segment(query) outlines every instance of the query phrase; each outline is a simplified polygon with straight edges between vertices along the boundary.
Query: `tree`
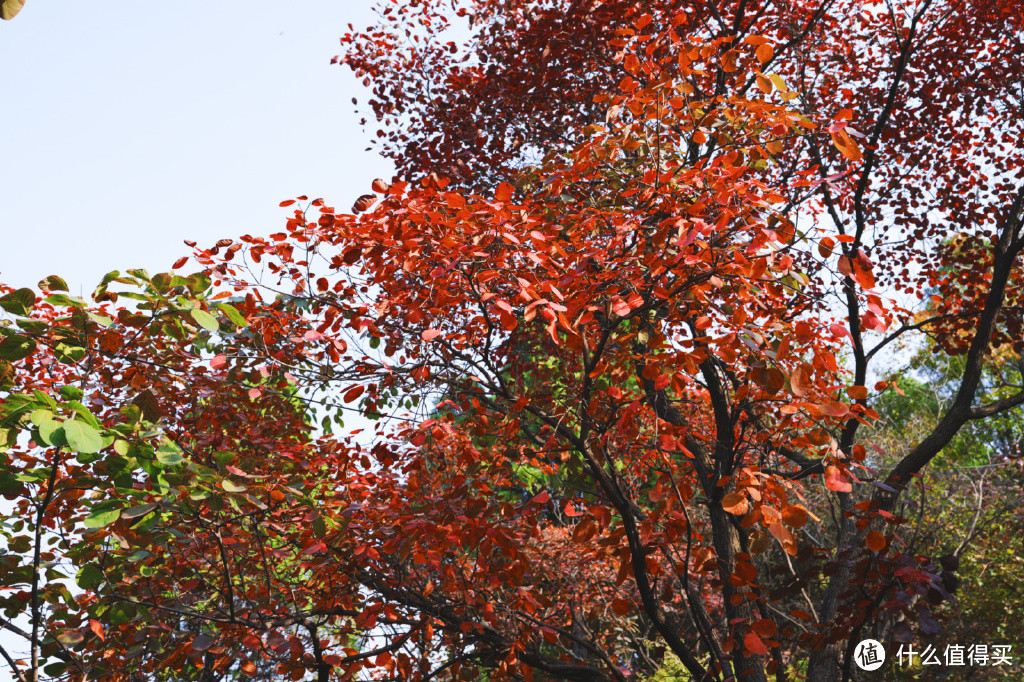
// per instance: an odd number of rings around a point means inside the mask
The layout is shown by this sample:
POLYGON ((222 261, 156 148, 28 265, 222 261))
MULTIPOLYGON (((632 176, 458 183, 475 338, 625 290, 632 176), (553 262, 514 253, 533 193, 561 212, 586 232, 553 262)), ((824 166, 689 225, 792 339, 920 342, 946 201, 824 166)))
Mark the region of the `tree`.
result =
POLYGON ((1019 386, 985 403, 977 390, 995 348, 1019 341, 1019 274, 1024 196, 1017 139, 1019 63, 1001 57, 1019 48, 1021 15, 1011 3, 854 5, 849 3, 562 3, 477 2, 464 67, 441 59, 460 47, 434 41, 447 19, 431 1, 385 9, 385 27, 346 36, 347 62, 371 80, 377 114, 408 132, 382 133, 410 178, 376 182, 348 214, 302 196, 283 232, 194 250, 201 275, 110 275, 88 304, 51 289, 45 301, 22 289, 0 299, 14 322, 4 330, 4 494, 35 515, 15 532, 33 552, 13 568, 26 587, 4 606, 30 620, 28 680, 49 656, 58 675, 132 679, 166 669, 183 678, 220 679, 227 676, 444 678, 636 680, 674 657, 693 679, 783 679, 796 664, 813 680, 849 679, 857 635, 889 621, 933 627, 929 594, 949 599, 955 576, 934 568, 943 558, 906 552, 902 494, 958 433, 1024 403, 1019 386), (868 380, 882 350, 920 330, 961 363, 949 407, 891 467, 872 448, 873 405, 902 379, 868 380), (83 595, 61 590, 57 574, 41 574, 46 529, 62 529, 83 595), (313 430, 314 417, 333 430, 348 409, 379 419, 369 444, 313 430), (902 296, 926 295, 926 286, 943 291, 942 309, 923 313, 902 296))

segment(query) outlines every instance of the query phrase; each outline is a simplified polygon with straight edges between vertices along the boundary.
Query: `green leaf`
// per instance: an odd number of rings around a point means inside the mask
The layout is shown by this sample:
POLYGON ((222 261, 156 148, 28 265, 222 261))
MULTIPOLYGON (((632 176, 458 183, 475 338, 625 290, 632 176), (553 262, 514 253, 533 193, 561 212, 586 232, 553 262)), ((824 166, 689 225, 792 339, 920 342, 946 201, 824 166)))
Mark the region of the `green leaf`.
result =
POLYGON ((58 306, 78 308, 85 308, 85 302, 81 299, 77 297, 73 297, 60 293, 52 294, 46 298, 47 302, 53 305, 58 306))
POLYGON ((196 273, 187 277, 189 284, 189 289, 192 294, 197 295, 205 291, 210 288, 212 281, 208 275, 201 273, 196 273))
POLYGON ((184 459, 181 453, 181 450, 177 444, 172 441, 166 440, 158 446, 155 456, 158 462, 165 465, 175 465, 181 463, 184 459))
POLYGON ((84 636, 81 631, 76 630, 72 630, 63 633, 56 638, 63 646, 71 646, 80 643, 84 640, 84 636))
POLYGON ((88 317, 94 322, 100 326, 104 328, 108 328, 113 325, 113 320, 111 318, 92 312, 88 312, 88 317))
POLYGON ((10 313, 21 316, 28 316, 30 313, 35 303, 35 296, 32 290, 27 288, 21 288, 0 298, 0 307, 10 313))
POLYGON ((82 361, 87 356, 87 350, 80 345, 67 343, 58 343, 54 348, 54 354, 59 361, 65 364, 76 364, 82 361))
POLYGON ((133 605, 121 602, 112 606, 108 613, 107 617, 112 625, 120 625, 126 623, 135 618, 137 612, 133 605))
POLYGON ((158 503, 149 503, 124 510, 121 515, 123 519, 132 519, 149 513, 158 507, 158 503))
POLYGON ((63 422, 64 434, 69 447, 76 451, 83 453, 97 453, 103 446, 103 439, 99 431, 92 426, 81 421, 70 419, 63 422))
POLYGON ((62 397, 67 400, 81 400, 85 393, 78 387, 68 385, 61 388, 59 392, 62 397))
POLYGON ((62 661, 56 661, 58 662, 50 663, 43 668, 43 673, 50 677, 55 678, 60 677, 66 670, 69 664, 62 661))
POLYGON ((54 420, 39 423, 38 432, 41 440, 46 444, 56 447, 62 447, 68 445, 66 434, 62 426, 54 420))
POLYGON ((230 321, 240 328, 247 326, 247 322, 244 316, 235 308, 231 305, 226 303, 217 304, 217 308, 227 316, 230 321))
POLYGON ((85 590, 93 590, 101 584, 104 578, 102 570, 95 564, 89 563, 82 567, 78 572, 76 576, 76 581, 79 587, 85 590))
POLYGON ((214 316, 208 312, 197 308, 189 310, 193 319, 202 327, 210 331, 219 331, 219 324, 214 316))
POLYGON ((121 516, 121 509, 114 509, 112 510, 105 510, 93 511, 85 520, 83 525, 87 528, 92 529, 104 527, 114 522, 121 516))
POLYGON ((11 361, 19 360, 33 353, 36 348, 36 343, 32 339, 14 334, 9 335, 5 335, 2 341, 0 341, 0 359, 11 361))
POLYGON ((247 490, 247 486, 242 484, 238 484, 226 479, 221 482, 221 486, 225 491, 233 493, 239 493, 247 490))
POLYGON ((16 322, 19 328, 23 331, 32 334, 40 334, 47 330, 47 325, 45 322, 28 318, 17 319, 16 322))
POLYGON ((65 280, 56 275, 51 275, 39 281, 38 286, 41 290, 48 292, 51 291, 69 291, 69 288, 65 280))

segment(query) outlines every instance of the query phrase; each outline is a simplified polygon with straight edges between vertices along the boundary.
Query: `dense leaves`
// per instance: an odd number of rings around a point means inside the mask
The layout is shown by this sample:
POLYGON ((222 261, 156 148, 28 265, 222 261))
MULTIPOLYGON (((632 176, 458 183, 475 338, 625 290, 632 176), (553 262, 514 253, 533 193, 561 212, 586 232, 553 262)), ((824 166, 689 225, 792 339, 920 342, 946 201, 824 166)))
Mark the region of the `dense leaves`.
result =
POLYGON ((0 490, 17 508, 5 530, 5 616, 28 643, 29 660, 7 662, 30 680, 45 662, 54 677, 132 679, 171 672, 181 679, 259 678, 506 679, 635 680, 678 664, 694 679, 763 679, 797 669, 816 681, 850 675, 852 642, 867 630, 887 641, 939 633, 936 606, 955 598, 957 561, 938 543, 917 552, 905 493, 947 446, 960 447, 974 423, 997 423, 1024 402, 1018 368, 1020 253, 1024 246, 1018 98, 1021 15, 1015 3, 654 3, 481 1, 453 8, 424 0, 383 5, 379 27, 345 35, 343 61, 368 80, 385 150, 397 160, 403 176, 373 181, 347 214, 306 196, 281 203, 290 211, 283 231, 193 249, 198 275, 111 273, 87 302, 70 296, 56 276, 32 290, 2 291, 3 464, 0 490), (872 365, 918 331, 955 362, 932 420, 896 444, 880 435, 878 407, 895 408, 913 382, 872 365), (465 42, 444 31, 455 18, 471 22, 465 42))

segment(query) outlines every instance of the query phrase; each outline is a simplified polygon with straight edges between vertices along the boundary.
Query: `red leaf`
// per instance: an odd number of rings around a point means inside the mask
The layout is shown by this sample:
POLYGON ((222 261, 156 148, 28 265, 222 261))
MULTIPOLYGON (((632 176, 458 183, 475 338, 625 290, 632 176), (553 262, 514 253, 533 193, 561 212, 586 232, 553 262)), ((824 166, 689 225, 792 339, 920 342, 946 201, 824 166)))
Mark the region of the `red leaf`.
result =
POLYGON ((510 184, 506 182, 500 182, 495 191, 495 197, 498 202, 509 202, 512 198, 514 191, 514 187, 510 184))
POLYGON ((878 532, 872 530, 867 533, 865 537, 865 545, 871 550, 875 552, 879 552, 883 550, 887 543, 885 536, 878 532))
POLYGON ((818 253, 824 258, 828 258, 832 255, 835 244, 835 240, 830 237, 825 237, 818 243, 818 253))
POLYGON ((753 630, 762 637, 771 638, 777 634, 777 626, 775 622, 766 618, 755 622, 752 625, 753 630))
POLYGON ((610 605, 611 608, 617 615, 624 616, 630 613, 634 607, 632 602, 628 600, 619 598, 612 601, 610 605))
POLYGON ((428 329, 421 333, 421 338, 425 341, 429 341, 441 335, 440 331, 436 329, 428 329))
POLYGON ((189 259, 189 257, 185 256, 175 261, 173 265, 172 264, 172 269, 177 269, 183 266, 189 259))
POLYGON ((286 207, 296 203, 297 202, 293 199, 289 199, 291 200, 287 200, 280 202, 279 206, 282 207, 286 207))
POLYGON ((224 354, 218 354, 212 359, 210 364, 213 369, 220 369, 224 368, 227 364, 227 356, 224 354))
POLYGON ((342 396, 343 401, 347 403, 353 402, 361 396, 365 389, 364 385, 357 385, 348 389, 342 396))
POLYGON ((359 197, 354 203, 352 207, 352 213, 357 214, 364 212, 374 205, 377 201, 377 197, 371 194, 367 194, 359 197))
POLYGON ((847 477, 838 466, 831 465, 826 467, 825 476, 825 484, 827 488, 834 491, 847 493, 852 492, 852 485, 847 477))
POLYGON ((752 631, 745 635, 744 640, 744 647, 750 652, 756 655, 767 655, 768 650, 764 643, 758 635, 752 631))
POLYGON ((551 500, 550 496, 548 492, 542 490, 542 492, 533 497, 529 502, 532 504, 545 504, 551 500))

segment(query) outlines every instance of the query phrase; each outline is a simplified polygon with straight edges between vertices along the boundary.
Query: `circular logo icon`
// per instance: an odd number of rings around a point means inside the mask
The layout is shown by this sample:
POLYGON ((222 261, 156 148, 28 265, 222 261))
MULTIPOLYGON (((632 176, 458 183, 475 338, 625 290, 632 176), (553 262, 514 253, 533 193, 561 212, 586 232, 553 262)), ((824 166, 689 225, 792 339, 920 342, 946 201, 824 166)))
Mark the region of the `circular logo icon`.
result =
POLYGON ((872 639, 866 639, 859 642, 856 646, 854 652, 854 661, 859 668, 866 671, 872 671, 881 667, 885 660, 885 650, 883 646, 879 641, 872 639))

